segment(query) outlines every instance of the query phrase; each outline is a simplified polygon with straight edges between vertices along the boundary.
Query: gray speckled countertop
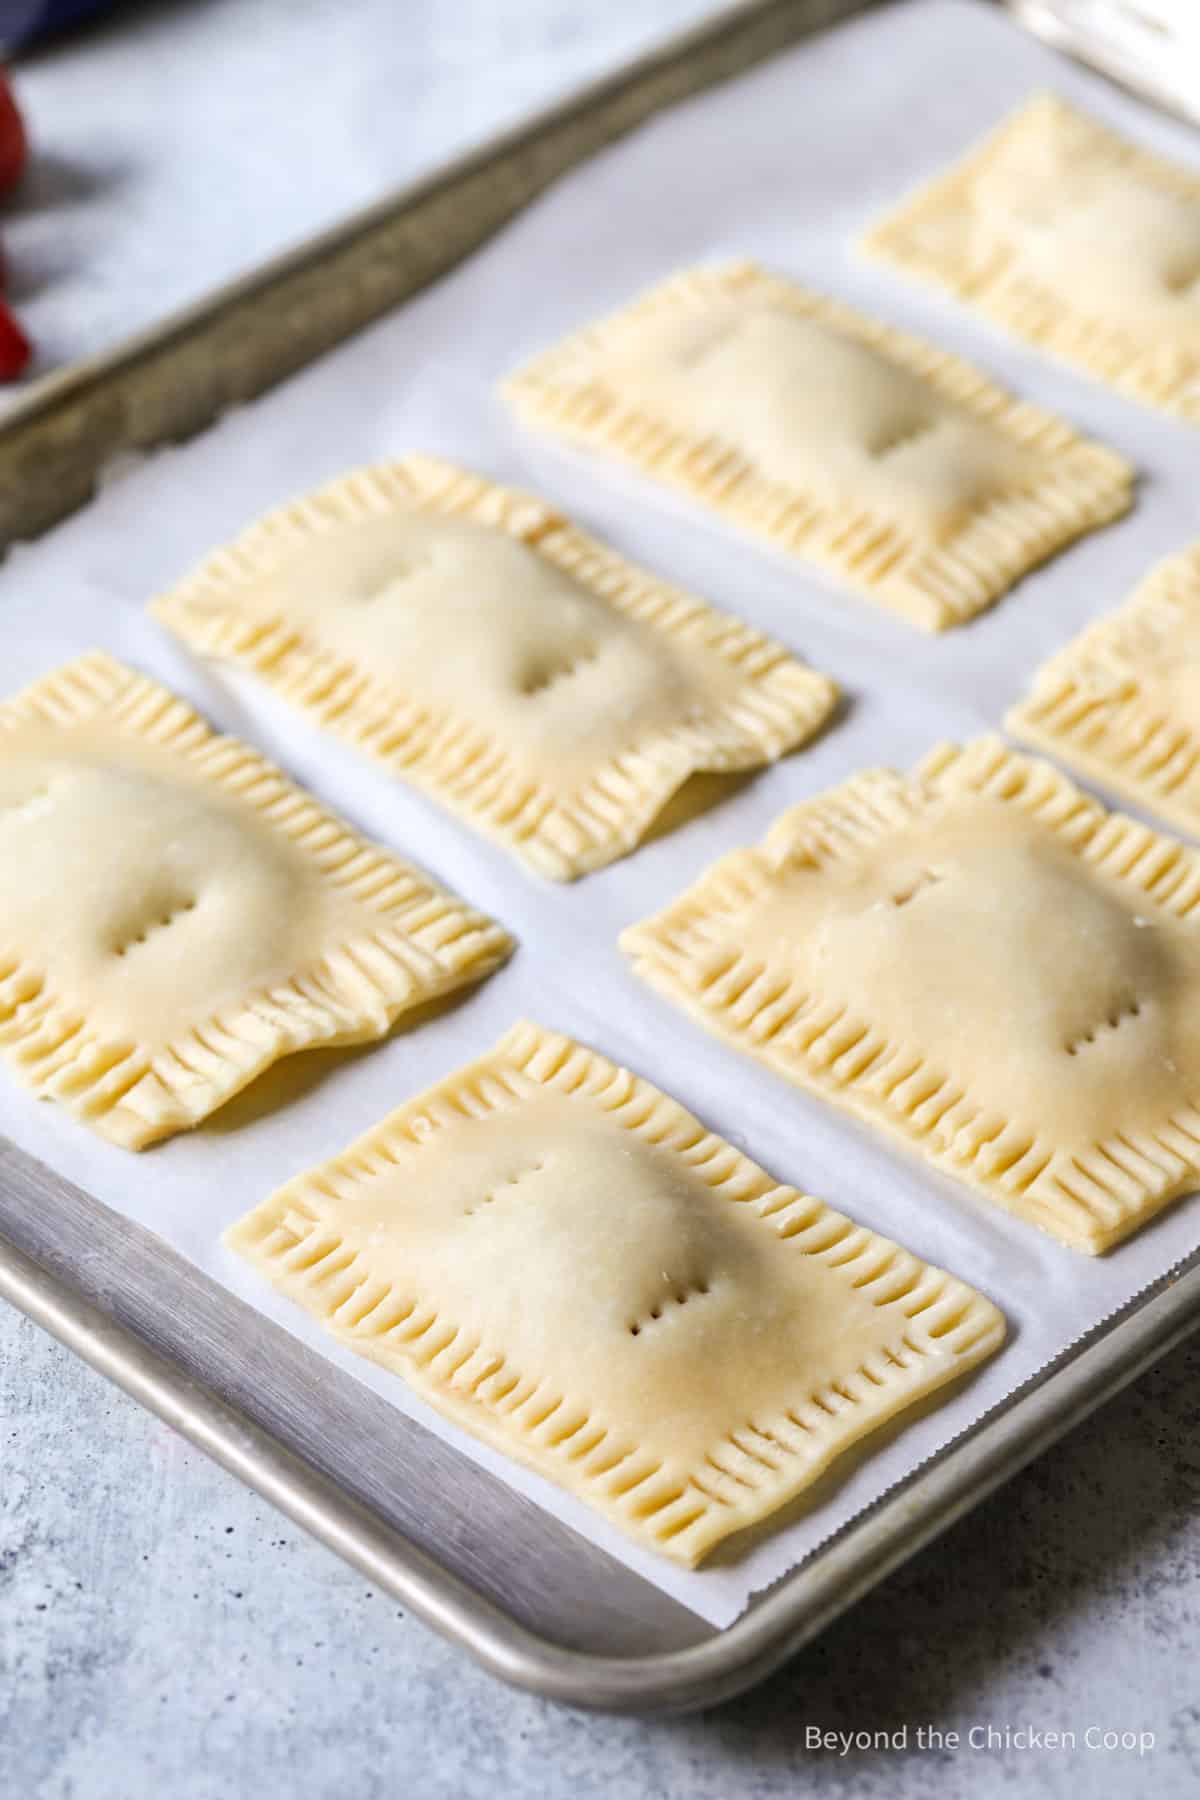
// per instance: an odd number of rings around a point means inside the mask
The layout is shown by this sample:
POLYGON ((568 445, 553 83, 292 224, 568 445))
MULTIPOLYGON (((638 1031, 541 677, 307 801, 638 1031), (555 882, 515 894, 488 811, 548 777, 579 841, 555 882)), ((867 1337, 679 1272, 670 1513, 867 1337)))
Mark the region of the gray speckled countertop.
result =
MULTIPOLYGON (((945 1794, 1189 1796, 1200 1787, 1200 1694, 1192 1655, 1200 1596, 1200 1458, 1196 1430, 1200 1345, 1186 1346, 889 1582, 758 1692, 713 1713, 660 1724, 570 1714, 498 1686, 21 1318, 0 1310, 0 1794, 7 1800, 241 1800, 241 1796, 470 1796, 745 1800, 822 1791, 905 1800, 937 1784, 945 1794), (812 1731, 890 1734, 888 1746, 812 1752, 812 1731), (1091 1748, 1087 1733, 1151 1734, 1153 1749, 1091 1748), (1053 1747, 1052 1732, 1075 1733, 1076 1749, 1053 1747)), ((376 0, 209 0, 187 8, 133 5, 118 22, 33 59, 21 76, 42 160, 15 212, 3 222, 14 293, 39 338, 43 367, 103 346, 706 10, 703 0, 612 0, 589 9, 565 0, 392 5, 376 0)))
POLYGON ((1188 1344, 884 1585, 770 1682, 718 1711, 673 1721, 646 1722, 569 1713, 499 1686, 257 1499, 24 1320, 0 1311, 0 1793, 15 1800, 240 1800, 251 1795, 305 1800, 393 1793, 445 1800, 758 1800, 828 1790, 868 1800, 908 1800, 938 1784, 945 1795, 1192 1797, 1200 1786, 1200 1703, 1193 1648, 1200 1616, 1200 1449, 1197 1437, 1200 1343, 1188 1344), (1078 1748, 916 1749, 918 1726, 948 1733, 1075 1731, 1078 1748), (811 1753, 807 1730, 895 1732, 907 1724, 910 1747, 811 1753), (1087 1729, 1154 1734, 1149 1752, 1086 1747, 1087 1729))

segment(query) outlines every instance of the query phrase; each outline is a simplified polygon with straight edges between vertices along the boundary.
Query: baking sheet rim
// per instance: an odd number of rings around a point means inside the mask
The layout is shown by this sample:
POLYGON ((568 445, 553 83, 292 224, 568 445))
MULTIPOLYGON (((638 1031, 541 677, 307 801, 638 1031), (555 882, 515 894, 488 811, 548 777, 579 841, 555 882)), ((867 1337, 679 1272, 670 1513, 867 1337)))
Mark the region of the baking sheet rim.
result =
MULTIPOLYGON (((1193 1253, 1064 1352, 823 1543, 734 1621, 690 1647, 629 1658, 564 1648, 527 1627, 405 1536, 274 1435, 77 1292, 73 1286, 0 1234, 0 1296, 15 1306, 436 1629, 507 1683, 572 1706, 645 1714, 688 1711, 726 1699, 766 1676, 906 1560, 1200 1325, 1200 1249, 1193 1253)), ((231 1297, 198 1270, 216 1307, 231 1307, 231 1297)))

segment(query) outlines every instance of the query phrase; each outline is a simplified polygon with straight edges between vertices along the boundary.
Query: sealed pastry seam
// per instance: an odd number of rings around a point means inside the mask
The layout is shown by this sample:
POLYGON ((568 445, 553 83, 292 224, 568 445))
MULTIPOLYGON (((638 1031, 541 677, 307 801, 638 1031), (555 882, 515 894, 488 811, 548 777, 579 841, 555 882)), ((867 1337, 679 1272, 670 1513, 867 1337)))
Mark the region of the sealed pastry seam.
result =
POLYGON ((1194 546, 1154 568, 1123 607, 1096 622, 1038 669, 1030 694, 1009 712, 1005 724, 1013 734, 1056 754, 1085 773, 1194 835, 1200 830, 1200 546, 1194 546))
POLYGON ((727 855, 671 906, 621 936, 639 974, 707 1025, 787 1077, 911 1142, 925 1157, 1076 1249, 1099 1253, 1198 1182, 1200 1166, 1200 1031, 1193 1025, 1200 995, 1200 859, 1186 847, 1100 805, 1048 764, 1013 754, 995 737, 960 748, 939 745, 909 778, 871 770, 781 817, 760 848, 727 855))
POLYGON ((551 879, 571 879, 631 851, 673 793, 695 772, 744 770, 773 760, 817 731, 834 706, 835 686, 751 627, 637 568, 575 527, 550 504, 434 458, 417 456, 361 470, 271 514, 214 555, 152 609, 196 651, 245 665, 319 723, 430 794, 551 879), (380 569, 404 559, 407 533, 425 533, 410 561, 468 554, 477 559, 430 602, 399 573, 390 591, 380 569), (359 594, 337 595, 372 534, 391 531, 396 543, 374 552, 376 585, 390 610, 371 628, 349 618, 359 594), (293 578, 316 549, 328 555, 327 592, 302 615, 293 578), (479 661, 455 681, 445 671, 474 643, 479 661), (447 639, 440 663, 428 654, 439 629, 447 639), (450 608, 468 603, 477 611, 454 618, 450 608), (417 657, 402 652, 421 633, 417 657))
POLYGON ((966 620, 994 601, 1025 573, 1081 534, 1122 514, 1132 502, 1132 469, 1111 450, 1083 439, 1064 421, 1017 399, 965 361, 744 261, 721 268, 689 270, 668 280, 621 312, 577 333, 532 360, 505 383, 505 394, 522 417, 576 442, 616 454, 783 550, 809 557, 924 629, 940 630, 966 620), (751 345, 726 394, 703 365, 713 346, 734 345, 738 332, 760 333, 757 369, 751 345), (834 394, 798 423, 805 396, 823 392, 821 366, 841 370, 834 394), (675 371, 657 403, 648 381, 631 373, 631 357, 655 371, 675 371), (790 356, 797 378, 780 418, 769 395, 785 377, 790 356), (862 418, 853 429, 842 396, 853 386, 862 418), (692 365, 687 391, 678 385, 678 369, 692 365))
POLYGON ((804 1489, 848 1444, 993 1352, 1005 1334, 1001 1313, 977 1292, 813 1199, 781 1185, 647 1082, 563 1036, 522 1021, 490 1053, 398 1110, 338 1158, 290 1182, 227 1232, 225 1241, 344 1343, 397 1373, 444 1415, 588 1503, 646 1547, 692 1566, 729 1534, 761 1521, 804 1489))
POLYGON ((279 1057, 299 1049, 381 1037, 402 1012, 488 973, 511 951, 509 935, 400 858, 363 839, 246 745, 213 732, 182 699, 103 653, 93 651, 36 682, 0 708, 0 1045, 19 1077, 121 1145, 136 1149, 199 1122, 279 1057))
POLYGON ((1010 331, 1142 402, 1200 422, 1200 175, 1144 149, 1050 93, 1032 98, 949 171, 929 182, 872 228, 862 241, 865 251, 912 274, 936 282, 1010 331), (1015 179, 1015 197, 1004 185, 1015 179))

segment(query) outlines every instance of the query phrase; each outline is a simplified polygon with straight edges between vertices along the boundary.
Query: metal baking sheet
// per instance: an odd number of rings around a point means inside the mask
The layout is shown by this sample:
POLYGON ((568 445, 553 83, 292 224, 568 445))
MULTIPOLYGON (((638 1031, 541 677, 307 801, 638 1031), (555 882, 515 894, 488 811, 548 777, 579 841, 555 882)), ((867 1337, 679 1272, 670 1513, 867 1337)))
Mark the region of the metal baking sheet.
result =
POLYGON ((512 129, 249 274, 115 349, 42 378, 5 411, 0 436, 0 547, 45 529, 84 501, 115 458, 186 437, 284 378, 453 267, 562 174, 669 105, 736 75, 790 44, 870 6, 879 0, 736 0, 703 23, 512 129))
MULTIPOLYGON (((811 79, 830 97, 837 120, 813 120, 832 216, 817 222, 799 179, 764 195, 762 173, 778 160, 763 133, 763 87, 727 90, 721 116, 680 115, 629 151, 658 157, 673 209, 661 248, 655 219, 580 198, 565 292, 540 294, 520 344, 501 330, 513 268, 488 252, 423 302, 353 347, 354 368, 390 371, 399 392, 366 429, 345 352, 177 457, 157 457, 55 537, 14 557, 3 587, 24 658, 51 643, 78 650, 79 611, 56 599, 66 582, 90 596, 97 638, 183 685, 207 711, 257 737, 309 782, 381 834, 413 846, 462 889, 502 914, 521 877, 456 829, 434 830, 421 801, 389 794, 386 825, 347 760, 295 737, 256 702, 173 664, 135 608, 140 595, 296 478, 296 424, 321 438, 303 466, 307 478, 408 443, 451 451, 556 494, 619 544, 789 638, 853 689, 848 718, 820 745, 564 899, 539 899, 548 945, 563 922, 622 903, 634 917, 731 843, 749 841, 782 805, 888 750, 901 762, 939 733, 994 721, 1024 665, 1118 595, 1149 554, 1182 538, 1184 438, 1015 348, 980 344, 980 327, 852 269, 843 241, 848 195, 874 207, 900 176, 894 147, 881 159, 875 132, 898 128, 876 92, 844 88, 863 51, 926 114, 920 76, 895 56, 910 20, 937 34, 945 65, 966 58, 926 129, 947 141, 975 126, 986 84, 997 111, 1056 66, 970 0, 904 0, 768 71, 776 108, 811 79), (945 650, 931 688, 925 640, 666 511, 632 487, 596 487, 594 473, 517 444, 485 411, 479 385, 570 321, 630 291, 630 260, 712 254, 738 201, 749 248, 798 273, 847 293, 989 362, 1018 386, 1116 440, 1159 477, 1136 526, 1074 551, 945 650), (428 328, 431 306, 479 339, 465 375, 435 356, 425 393, 404 355, 428 328), (678 171, 700 166, 694 151, 672 160, 665 130, 738 147, 730 181, 688 191, 678 171), (623 236, 589 266, 596 217, 621 216, 623 236)), ((780 1096, 765 1077, 706 1044, 613 976, 614 1019, 584 1002, 581 1016, 549 1017, 637 1065, 644 1038, 672 1030, 686 1063, 671 1086, 728 1136, 743 1133, 763 1161, 980 1282, 1021 1318, 1013 1369, 1027 1376, 1016 1399, 1005 1374, 977 1388, 970 1435, 883 1495, 878 1472, 896 1465, 896 1443, 875 1441, 857 1469, 848 1458, 822 1514, 843 1529, 721 1632, 491 1473, 215 1285, 126 1217, 103 1218, 95 1202, 28 1156, 89 1167, 19 1113, 0 1174, 0 1219, 15 1248, 0 1260, 0 1287, 509 1678, 584 1703, 648 1707, 697 1704, 752 1680, 918 1543, 1186 1328, 1194 1311, 1193 1224, 1181 1209, 1102 1266, 1028 1244, 1021 1227, 923 1175, 797 1096, 779 1133, 780 1096), (1046 1368, 1035 1362, 1050 1311, 1070 1320, 1081 1288, 1095 1317, 1088 1345, 1046 1368), (1023 1313, 988 1277, 1010 1255, 1039 1263, 1044 1281, 1023 1313), (845 1510, 857 1492, 874 1502, 865 1519, 845 1510)), ((356 1112, 334 1143, 381 1111, 368 1084, 385 1068, 399 1070, 389 1105, 459 1058, 426 1068, 442 1025, 313 1084, 356 1112)), ((505 974, 477 1002, 476 1050, 510 1020, 505 974)), ((260 1102, 222 1142, 222 1188, 248 1138, 271 1129, 260 1102)), ((149 1167, 169 1189, 177 1163, 149 1158, 103 1196, 122 1214, 149 1167)), ((906 1430, 900 1463, 938 1437, 958 1400, 906 1430)), ((630 182, 637 170, 612 160, 596 178, 630 182)), ((275 1122, 288 1137, 306 1115, 303 1100, 275 1122)), ((771 8, 738 12, 761 33, 771 8)), ((178 1157, 205 1153, 199 1133, 178 1157)))

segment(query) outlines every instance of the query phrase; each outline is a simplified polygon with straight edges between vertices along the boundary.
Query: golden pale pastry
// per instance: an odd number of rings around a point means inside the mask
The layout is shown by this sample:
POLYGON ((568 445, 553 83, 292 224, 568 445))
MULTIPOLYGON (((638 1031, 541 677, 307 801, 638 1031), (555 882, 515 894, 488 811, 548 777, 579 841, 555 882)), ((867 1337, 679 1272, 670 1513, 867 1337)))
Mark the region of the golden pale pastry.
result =
POLYGON ((570 524, 552 505, 434 459, 414 457, 362 471, 263 519, 154 605, 157 615, 197 650, 244 664, 316 719, 513 851, 542 876, 568 880, 633 850, 672 794, 695 772, 744 770, 771 761, 809 737, 831 712, 835 687, 754 629, 636 568, 570 524))
POLYGON ((1031 568, 1086 531, 1125 512, 1132 500, 1132 471, 1114 452, 1081 439, 1066 423, 1017 400, 964 361, 745 262, 679 274, 609 319, 586 328, 538 357, 506 383, 506 394, 520 415, 577 443, 619 456, 780 548, 813 559, 918 626, 939 631, 981 611, 1031 568))
POLYGON ((1200 174, 1145 150, 1052 94, 1036 95, 953 168, 918 191, 869 231, 863 248, 897 267, 938 284, 1016 334, 1144 403, 1200 422, 1200 174))
POLYGON ((1029 696, 1009 712, 1005 725, 1016 735, 1052 752, 1096 779, 1194 835, 1200 832, 1200 549, 1198 545, 1157 565, 1122 608, 1094 623, 1038 670, 1029 696))
POLYGON ((1005 1335, 1001 1313, 973 1289, 767 1174, 646 1081, 565 1037, 521 1022, 491 1052, 401 1107, 341 1155, 288 1183, 234 1226, 224 1240, 345 1344, 397 1373, 441 1413, 589 1504, 645 1546, 690 1566, 730 1534, 762 1520, 809 1485, 846 1446, 991 1353, 1005 1335))
POLYGON ((247 746, 212 732, 180 698, 101 652, 93 652, 45 677, 0 707, 0 1044, 14 1069, 41 1096, 54 1098, 107 1137, 132 1150, 196 1124, 282 1055, 313 1046, 351 1043, 381 1037, 402 1012, 486 974, 512 949, 508 934, 402 859, 362 838, 247 746))
POLYGON ((1133 820, 1108 812, 1046 763, 1012 754, 998 738, 984 737, 961 749, 939 745, 907 779, 888 770, 868 771, 781 816, 759 848, 726 855, 660 914, 625 931, 621 941, 639 973, 709 1027, 787 1077, 907 1140, 921 1155, 1077 1249, 1097 1253, 1129 1234, 1177 1196, 1200 1184, 1200 856, 1133 820))

